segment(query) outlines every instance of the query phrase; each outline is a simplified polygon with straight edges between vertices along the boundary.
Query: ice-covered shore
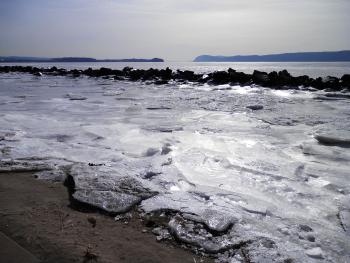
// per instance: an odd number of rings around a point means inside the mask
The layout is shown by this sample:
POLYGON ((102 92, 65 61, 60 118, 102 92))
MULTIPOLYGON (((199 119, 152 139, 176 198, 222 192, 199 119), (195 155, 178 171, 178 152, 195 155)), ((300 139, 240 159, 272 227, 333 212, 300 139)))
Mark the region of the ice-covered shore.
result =
POLYGON ((272 90, 256 86, 249 86, 173 84, 157 86, 106 79, 72 78, 53 76, 36 77, 31 75, 10 73, 0 75, 0 171, 13 170, 19 171, 36 170, 39 178, 62 180, 68 175, 74 180, 75 187, 74 198, 111 212, 124 213, 137 204, 144 214, 168 212, 169 220, 166 230, 176 239, 206 253, 217 254, 221 262, 350 262, 350 101, 347 93, 329 93, 298 90, 272 90))

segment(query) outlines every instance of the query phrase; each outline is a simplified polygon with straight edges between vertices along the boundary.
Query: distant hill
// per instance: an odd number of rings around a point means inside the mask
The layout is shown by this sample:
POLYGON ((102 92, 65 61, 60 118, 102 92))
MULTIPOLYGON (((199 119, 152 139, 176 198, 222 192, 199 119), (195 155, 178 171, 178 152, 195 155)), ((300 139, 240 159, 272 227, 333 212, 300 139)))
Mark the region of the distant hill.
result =
POLYGON ((193 62, 339 62, 350 61, 350 51, 336 51, 334 52, 308 52, 292 53, 276 54, 264 55, 230 56, 220 56, 202 55, 195 58, 193 62))
POLYGON ((147 59, 140 59, 136 58, 126 59, 100 59, 102 60, 91 58, 77 57, 73 57, 51 58, 29 57, 11 56, 7 56, 9 57, 2 56, 4 57, 0 57, 0 62, 5 62, 14 63, 19 62, 28 63, 33 62, 31 63, 50 62, 164 62, 164 60, 159 58, 147 59))

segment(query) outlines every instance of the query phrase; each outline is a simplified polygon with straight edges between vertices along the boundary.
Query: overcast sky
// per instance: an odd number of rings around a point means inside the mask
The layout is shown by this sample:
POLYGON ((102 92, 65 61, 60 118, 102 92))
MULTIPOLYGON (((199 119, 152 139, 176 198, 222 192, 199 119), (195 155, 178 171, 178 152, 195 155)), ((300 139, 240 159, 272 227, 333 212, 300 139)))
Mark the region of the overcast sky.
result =
POLYGON ((169 60, 192 60, 195 56, 203 54, 224 55, 278 53, 283 52, 341 50, 350 49, 350 0, 0 0, 0 55, 42 56, 50 57, 73 56, 87 56, 99 58, 160 57, 169 60))

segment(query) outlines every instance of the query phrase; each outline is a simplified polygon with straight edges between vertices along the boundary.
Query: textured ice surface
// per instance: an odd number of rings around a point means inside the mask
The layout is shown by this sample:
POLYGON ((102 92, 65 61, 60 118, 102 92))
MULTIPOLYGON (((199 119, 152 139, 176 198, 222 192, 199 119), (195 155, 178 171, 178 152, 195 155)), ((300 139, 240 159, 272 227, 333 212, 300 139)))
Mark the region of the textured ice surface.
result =
POLYGON ((350 262, 349 224, 350 198, 350 100, 345 96, 333 96, 331 101, 323 92, 295 91, 275 91, 258 87, 216 86, 187 84, 158 86, 101 79, 49 77, 35 77, 27 75, 7 74, 0 76, 0 171, 36 171, 39 178, 61 180, 65 173, 73 177, 76 187, 75 198, 111 212, 125 212, 138 203, 145 212, 172 211, 178 215, 170 219, 169 231, 180 240, 211 253, 220 252, 222 261, 243 261, 248 258, 253 262, 289 262, 292 258, 297 262, 350 262), (251 110, 252 106, 258 106, 258 110, 251 110))
POLYGON ((80 164, 75 164, 71 169, 69 173, 74 178, 75 190, 73 197, 79 201, 93 205, 109 212, 120 213, 126 212, 132 208, 135 205, 141 202, 141 200, 148 198, 154 195, 150 189, 145 188, 139 179, 135 178, 131 175, 127 175, 127 173, 123 173, 123 170, 119 171, 97 166, 98 167, 80 164))

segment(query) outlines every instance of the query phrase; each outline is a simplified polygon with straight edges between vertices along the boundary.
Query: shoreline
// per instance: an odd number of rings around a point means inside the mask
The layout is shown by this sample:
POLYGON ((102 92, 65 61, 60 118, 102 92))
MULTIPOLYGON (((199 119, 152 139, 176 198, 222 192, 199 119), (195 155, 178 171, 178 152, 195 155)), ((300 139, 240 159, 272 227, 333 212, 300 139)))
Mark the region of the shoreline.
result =
POLYGON ((33 172, 0 172, 0 231, 12 239, 44 262, 171 262, 175 263, 186 262, 213 262, 208 258, 199 257, 187 250, 182 249, 175 241, 157 242, 151 228, 146 226, 140 220, 135 212, 131 219, 116 221, 110 216, 90 211, 78 211, 71 208, 66 187, 60 182, 56 183, 35 179, 33 172))
POLYGON ((58 76, 70 76, 75 78, 83 76, 94 77, 112 78, 117 80, 141 81, 161 85, 169 84, 169 82, 174 81, 181 83, 190 82, 196 84, 223 85, 225 84, 236 85, 257 85, 277 90, 306 88, 311 91, 320 90, 327 92, 336 92, 340 91, 345 92, 350 92, 350 74, 345 74, 340 78, 329 76, 326 78, 312 78, 306 75, 302 76, 294 77, 286 70, 278 71, 280 72, 273 71, 269 73, 256 70, 251 74, 240 72, 230 68, 226 71, 217 71, 207 74, 196 73, 188 70, 182 71, 180 70, 174 71, 169 68, 163 69, 155 69, 151 68, 147 70, 141 69, 134 69, 130 67, 126 67, 122 70, 115 70, 108 68, 93 69, 89 68, 85 70, 74 69, 70 70, 55 67, 45 68, 40 68, 29 66, 0 66, 0 73, 5 73, 16 72, 32 74, 39 77, 44 74, 58 76))

